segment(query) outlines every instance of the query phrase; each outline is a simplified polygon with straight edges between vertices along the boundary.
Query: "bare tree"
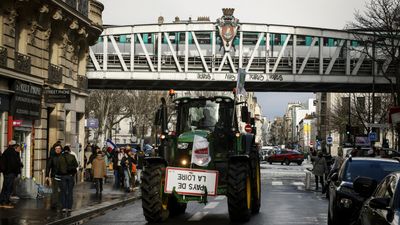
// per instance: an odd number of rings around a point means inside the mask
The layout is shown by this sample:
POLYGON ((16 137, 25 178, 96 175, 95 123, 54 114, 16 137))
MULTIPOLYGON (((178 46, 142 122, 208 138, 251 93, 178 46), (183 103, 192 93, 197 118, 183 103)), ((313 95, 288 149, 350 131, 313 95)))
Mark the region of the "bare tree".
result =
POLYGON ((331 110, 330 117, 330 123, 333 130, 343 133, 345 132, 346 125, 359 128, 359 133, 355 135, 367 134, 371 131, 371 127, 368 126, 368 124, 377 122, 378 123, 384 123, 387 118, 387 109, 392 103, 392 99, 390 94, 380 93, 376 95, 369 93, 353 93, 349 96, 348 94, 336 95, 335 104, 331 110), (349 109, 349 102, 350 104, 350 112, 349 109), (351 123, 349 125, 349 118, 351 123))
POLYGON ((110 137, 113 126, 117 124, 122 120, 130 115, 130 109, 126 104, 128 99, 125 91, 121 90, 91 90, 86 105, 86 117, 93 116, 99 120, 99 128, 95 130, 95 136, 94 143, 99 144, 104 143, 107 137, 110 137))
MULTIPOLYGON (((349 24, 349 28, 354 30, 359 34, 366 34, 366 36, 360 36, 360 41, 364 47, 362 51, 366 54, 375 62, 377 66, 376 70, 389 80, 393 102, 392 106, 400 106, 400 56, 399 52, 400 44, 400 0, 370 0, 370 2, 366 4, 366 8, 363 12, 357 11, 355 14, 355 21, 349 24), (396 77, 394 84, 390 77, 396 77)), ((400 140, 399 136, 400 132, 400 123, 396 127, 398 146, 400 146, 400 140)))

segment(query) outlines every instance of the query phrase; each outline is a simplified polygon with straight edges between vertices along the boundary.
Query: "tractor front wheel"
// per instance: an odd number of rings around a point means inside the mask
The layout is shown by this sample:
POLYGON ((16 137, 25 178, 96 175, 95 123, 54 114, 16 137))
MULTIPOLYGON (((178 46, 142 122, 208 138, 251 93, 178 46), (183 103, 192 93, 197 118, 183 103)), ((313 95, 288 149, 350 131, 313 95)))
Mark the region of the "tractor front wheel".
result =
POLYGON ((148 164, 145 168, 142 175, 141 194, 142 192, 142 206, 145 218, 149 222, 159 222, 164 221, 168 218, 169 214, 168 207, 168 196, 163 194, 162 185, 162 164, 148 164))
POLYGON ((231 221, 240 222, 245 222, 249 220, 251 215, 252 189, 250 167, 248 162, 235 161, 230 163, 228 173, 228 185, 227 190, 228 204, 228 208, 229 214, 231 221))

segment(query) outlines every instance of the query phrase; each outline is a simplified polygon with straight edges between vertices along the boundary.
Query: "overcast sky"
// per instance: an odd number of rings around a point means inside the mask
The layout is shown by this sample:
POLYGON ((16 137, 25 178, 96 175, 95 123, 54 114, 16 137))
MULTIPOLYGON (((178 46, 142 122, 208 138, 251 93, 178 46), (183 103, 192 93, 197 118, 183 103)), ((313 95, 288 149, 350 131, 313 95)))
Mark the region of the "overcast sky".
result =
MULTIPOLYGON (((354 19, 353 13, 357 10, 364 10, 367 0, 261 0, 198 0, 194 1, 190 0, 99 0, 104 4, 103 19, 104 24, 121 25, 156 23, 159 16, 163 16, 165 22, 172 22, 176 15, 181 19, 186 19, 190 17, 195 19, 199 16, 209 16, 213 22, 222 15, 221 8, 236 8, 234 15, 242 22, 248 22, 291 25, 342 29, 346 24, 354 19)), ((257 93, 258 101, 262 106, 263 110, 263 115, 271 119, 277 116, 282 116, 286 108, 288 102, 306 102, 308 98, 313 97, 313 93, 257 93)))

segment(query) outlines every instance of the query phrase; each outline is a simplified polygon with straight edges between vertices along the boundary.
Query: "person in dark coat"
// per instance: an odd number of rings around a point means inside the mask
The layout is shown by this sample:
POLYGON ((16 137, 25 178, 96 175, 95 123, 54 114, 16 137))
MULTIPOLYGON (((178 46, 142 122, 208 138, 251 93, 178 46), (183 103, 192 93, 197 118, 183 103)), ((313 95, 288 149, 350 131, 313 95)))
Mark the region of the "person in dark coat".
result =
POLYGON ((70 150, 69 146, 65 146, 59 160, 59 167, 58 174, 56 174, 56 178, 60 176, 61 182, 60 188, 61 190, 61 197, 62 211, 64 212, 68 212, 72 211, 73 197, 74 177, 77 171, 76 169, 78 165, 76 158, 71 153, 70 155, 71 150, 70 150))
POLYGON ((46 170, 46 180, 50 185, 52 189, 51 202, 51 208, 54 209, 60 209, 61 205, 59 193, 60 188, 59 184, 60 180, 55 180, 55 175, 59 173, 58 171, 59 167, 59 160, 61 155, 62 149, 62 145, 58 144, 54 146, 54 155, 50 157, 50 158, 47 163, 46 170))
POLYGON ((3 188, 0 195, 0 208, 13 208, 15 207, 11 204, 10 197, 13 190, 13 186, 15 178, 21 173, 21 169, 23 165, 20 158, 21 146, 13 140, 9 142, 10 146, 3 152, 0 163, 1 170, 3 173, 4 179, 3 184, 3 188))
POLYGON ((316 158, 315 159, 313 165, 313 173, 315 176, 316 190, 318 190, 318 180, 320 181, 322 189, 323 194, 325 190, 324 187, 324 178, 323 180, 324 175, 328 172, 328 167, 325 158, 323 157, 323 153, 320 151, 319 151, 316 158))

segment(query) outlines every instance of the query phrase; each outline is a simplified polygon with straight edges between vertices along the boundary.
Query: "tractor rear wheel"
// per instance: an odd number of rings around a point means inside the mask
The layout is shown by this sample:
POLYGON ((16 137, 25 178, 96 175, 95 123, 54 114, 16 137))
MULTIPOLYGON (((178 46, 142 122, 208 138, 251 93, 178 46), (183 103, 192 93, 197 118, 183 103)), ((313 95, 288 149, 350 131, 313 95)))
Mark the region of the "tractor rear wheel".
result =
POLYGON ((229 214, 231 221, 240 222, 245 222, 249 220, 251 215, 251 201, 252 199, 251 176, 249 164, 246 162, 235 161, 230 163, 228 173, 228 185, 227 190, 228 204, 228 208, 229 214))
POLYGON ((162 185, 162 170, 163 164, 150 164, 145 167, 142 176, 141 192, 142 194, 142 206, 145 218, 149 222, 159 222, 164 221, 168 218, 169 214, 168 209, 168 196, 163 194, 162 185))
POLYGON ((185 213, 187 205, 187 203, 179 203, 176 197, 172 195, 171 195, 168 201, 168 209, 171 217, 172 216, 177 216, 177 215, 185 213))
POLYGON ((252 195, 251 212, 255 214, 258 213, 259 213, 261 205, 261 181, 260 164, 259 159, 258 157, 253 159, 252 172, 253 176, 252 183, 252 195))

